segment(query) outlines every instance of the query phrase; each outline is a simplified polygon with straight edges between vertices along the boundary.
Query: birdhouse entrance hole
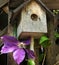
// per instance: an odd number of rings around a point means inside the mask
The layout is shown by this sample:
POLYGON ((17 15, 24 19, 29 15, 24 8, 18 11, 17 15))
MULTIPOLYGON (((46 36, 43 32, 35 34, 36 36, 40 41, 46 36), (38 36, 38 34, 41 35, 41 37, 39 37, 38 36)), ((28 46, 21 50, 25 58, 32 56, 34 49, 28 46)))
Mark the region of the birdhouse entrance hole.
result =
POLYGON ((31 17, 31 18, 33 21, 37 21, 38 17, 36 14, 32 14, 31 17))

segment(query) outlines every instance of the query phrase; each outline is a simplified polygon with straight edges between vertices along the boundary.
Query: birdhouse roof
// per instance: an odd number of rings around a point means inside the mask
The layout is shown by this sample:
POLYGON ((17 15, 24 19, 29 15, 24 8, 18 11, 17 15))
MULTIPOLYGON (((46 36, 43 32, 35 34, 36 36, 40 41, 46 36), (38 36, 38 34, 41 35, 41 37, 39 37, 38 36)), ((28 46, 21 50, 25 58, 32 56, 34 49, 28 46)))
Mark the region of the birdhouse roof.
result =
MULTIPOLYGON (((34 0, 35 1, 40 5, 49 13, 53 16, 55 16, 49 8, 40 0, 34 0)), ((27 5, 27 4, 31 2, 32 0, 24 0, 26 1, 14 10, 12 11, 15 13, 27 5)))

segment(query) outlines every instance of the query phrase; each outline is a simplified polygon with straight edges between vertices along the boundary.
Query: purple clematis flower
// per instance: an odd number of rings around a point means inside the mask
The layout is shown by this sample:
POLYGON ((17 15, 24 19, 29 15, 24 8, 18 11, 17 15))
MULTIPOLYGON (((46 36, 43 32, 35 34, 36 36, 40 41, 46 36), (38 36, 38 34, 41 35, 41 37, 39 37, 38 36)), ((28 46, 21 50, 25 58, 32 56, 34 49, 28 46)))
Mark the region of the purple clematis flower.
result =
POLYGON ((1 37, 2 41, 3 41, 4 45, 2 46, 1 53, 4 54, 8 53, 13 52, 13 57, 16 62, 18 65, 24 60, 26 52, 28 56, 28 58, 30 58, 34 59, 35 57, 34 52, 31 50, 29 50, 25 49, 25 45, 29 45, 30 43, 30 39, 25 40, 21 40, 21 42, 20 42, 14 37, 5 35, 1 37))

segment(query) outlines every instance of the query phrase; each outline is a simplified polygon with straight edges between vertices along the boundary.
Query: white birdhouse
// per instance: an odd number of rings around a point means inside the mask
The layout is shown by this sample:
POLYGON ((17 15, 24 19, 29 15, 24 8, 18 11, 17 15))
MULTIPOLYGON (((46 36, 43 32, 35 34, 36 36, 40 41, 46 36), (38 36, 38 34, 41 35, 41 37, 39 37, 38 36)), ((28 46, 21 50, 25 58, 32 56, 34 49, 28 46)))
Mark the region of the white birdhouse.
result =
POLYGON ((21 21, 20 19, 19 24, 17 30, 17 36, 18 36, 22 33, 26 33, 31 34, 31 32, 33 36, 33 33, 37 33, 35 34, 40 33, 47 33, 47 25, 46 14, 46 10, 45 12, 44 8, 40 7, 42 6, 40 5, 35 1, 32 1, 26 5, 22 10, 21 15, 21 21))

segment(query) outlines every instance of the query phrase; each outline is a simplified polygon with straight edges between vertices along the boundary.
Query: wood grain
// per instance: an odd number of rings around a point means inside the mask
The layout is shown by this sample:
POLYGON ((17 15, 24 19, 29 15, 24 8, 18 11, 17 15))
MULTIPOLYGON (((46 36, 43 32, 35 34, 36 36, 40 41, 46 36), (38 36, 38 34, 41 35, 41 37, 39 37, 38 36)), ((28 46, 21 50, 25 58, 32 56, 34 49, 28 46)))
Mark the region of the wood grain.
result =
POLYGON ((59 9, 59 0, 42 0, 43 4, 44 2, 46 6, 50 9, 59 9))

